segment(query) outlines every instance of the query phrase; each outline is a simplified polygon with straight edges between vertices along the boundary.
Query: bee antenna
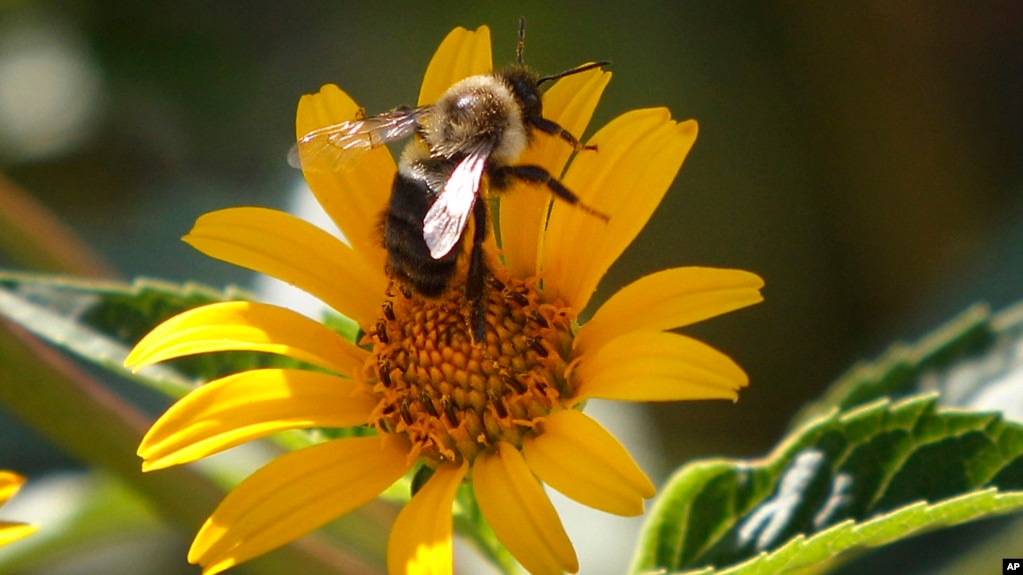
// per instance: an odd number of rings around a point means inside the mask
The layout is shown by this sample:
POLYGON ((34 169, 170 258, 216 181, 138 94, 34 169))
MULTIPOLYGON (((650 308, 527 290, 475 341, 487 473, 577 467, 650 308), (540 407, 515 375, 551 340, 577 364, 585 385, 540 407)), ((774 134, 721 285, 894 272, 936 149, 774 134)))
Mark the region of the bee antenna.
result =
POLYGON ((537 80, 537 85, 543 84, 545 82, 556 80, 567 76, 583 72, 591 69, 603 67, 611 64, 611 61, 601 61, 582 65, 557 74, 543 77, 537 80))
POLYGON ((526 21, 524 16, 520 16, 518 35, 518 40, 516 52, 516 61, 519 66, 524 66, 524 44, 526 21))

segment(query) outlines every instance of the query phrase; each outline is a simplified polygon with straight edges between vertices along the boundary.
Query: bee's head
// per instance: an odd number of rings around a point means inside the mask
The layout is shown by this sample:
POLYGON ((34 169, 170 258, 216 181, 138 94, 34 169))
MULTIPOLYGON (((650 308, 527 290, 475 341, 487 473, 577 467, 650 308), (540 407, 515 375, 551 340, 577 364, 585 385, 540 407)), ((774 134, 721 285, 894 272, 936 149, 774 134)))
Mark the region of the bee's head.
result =
POLYGON ((538 81, 538 75, 527 68, 517 64, 502 71, 502 75, 505 81, 510 88, 521 110, 524 117, 542 117, 542 104, 538 81))
POLYGON ((595 68, 610 64, 609 60, 587 64, 553 75, 541 77, 527 68, 524 62, 524 44, 526 20, 521 16, 519 25, 518 40, 516 52, 516 64, 505 70, 502 74, 510 86, 522 110, 525 117, 542 117, 542 107, 540 86, 547 82, 595 68))

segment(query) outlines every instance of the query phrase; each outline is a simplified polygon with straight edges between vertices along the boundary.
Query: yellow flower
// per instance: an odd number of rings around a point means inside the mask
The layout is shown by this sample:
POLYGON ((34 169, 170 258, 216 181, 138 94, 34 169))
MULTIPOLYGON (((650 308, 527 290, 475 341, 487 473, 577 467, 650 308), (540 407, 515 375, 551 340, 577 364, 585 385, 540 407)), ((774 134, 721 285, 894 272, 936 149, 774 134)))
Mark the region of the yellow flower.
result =
MULTIPOLYGON (((4 545, 22 538, 33 533, 37 530, 36 526, 16 522, 0 521, 0 545, 4 545)), ((14 496, 25 482, 24 478, 14 473, 7 471, 0 471, 0 507, 14 496)))
MULTIPOLYGON (((608 223, 533 187, 522 186, 499 196, 499 221, 485 249, 493 277, 486 294, 487 338, 475 345, 469 337, 461 285, 453 285, 446 295, 432 300, 390 286, 377 226, 397 168, 387 147, 375 148, 348 170, 304 174, 313 193, 344 234, 347 244, 290 214, 259 208, 233 208, 202 216, 184 240, 210 256, 274 276, 303 289, 359 324, 366 335, 358 346, 323 325, 285 309, 260 303, 236 302, 207 305, 172 318, 142 339, 125 362, 135 369, 174 357, 225 350, 254 350, 290 356, 322 369, 265 369, 242 372, 205 384, 178 401, 153 425, 139 449, 145 471, 188 462, 285 429, 366 426, 377 430, 374 436, 336 439, 283 455, 248 477, 227 496, 197 534, 188 558, 213 574, 287 543, 368 502, 420 463, 433 473, 396 518, 388 546, 389 573, 452 573, 452 505, 458 489, 468 479, 484 517, 506 549, 533 575, 577 571, 576 554, 540 481, 586 505, 619 515, 638 515, 655 488, 619 442, 581 410, 590 397, 639 402, 737 397, 748 377, 728 356, 690 337, 667 331, 761 301, 762 279, 745 271, 694 267, 670 269, 640 279, 609 298, 581 327, 577 319, 606 271, 643 227, 671 183, 696 137, 696 122, 674 122, 665 108, 631 111, 611 121, 588 141, 600 149, 578 153, 566 170, 572 149, 559 139, 540 134, 519 162, 544 166, 587 204, 611 216, 608 223)), ((457 28, 446 37, 428 67, 419 104, 434 102, 455 80, 491 71, 489 30, 483 26, 473 32, 457 28)), ((582 135, 611 73, 595 69, 558 80, 544 95, 544 116, 582 135)), ((298 103, 297 134, 356 118, 360 107, 337 87, 329 85, 298 103)))

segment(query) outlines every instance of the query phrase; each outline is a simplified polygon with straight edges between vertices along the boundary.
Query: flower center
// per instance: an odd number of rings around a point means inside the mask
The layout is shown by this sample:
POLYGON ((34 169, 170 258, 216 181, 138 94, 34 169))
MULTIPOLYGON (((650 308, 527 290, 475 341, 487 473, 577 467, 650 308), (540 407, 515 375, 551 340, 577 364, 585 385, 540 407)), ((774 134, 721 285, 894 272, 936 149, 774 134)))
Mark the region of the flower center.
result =
POLYGON ((404 435, 412 442, 412 457, 422 457, 429 463, 473 461, 479 453, 504 440, 518 447, 544 416, 561 409, 567 386, 564 376, 572 340, 572 310, 544 302, 533 284, 514 279, 502 282, 492 278, 485 295, 486 335, 483 341, 474 345, 469 334, 463 286, 455 284, 442 297, 434 299, 400 292, 384 302, 382 317, 370 336, 373 352, 366 366, 381 400, 372 419, 380 432, 404 435))

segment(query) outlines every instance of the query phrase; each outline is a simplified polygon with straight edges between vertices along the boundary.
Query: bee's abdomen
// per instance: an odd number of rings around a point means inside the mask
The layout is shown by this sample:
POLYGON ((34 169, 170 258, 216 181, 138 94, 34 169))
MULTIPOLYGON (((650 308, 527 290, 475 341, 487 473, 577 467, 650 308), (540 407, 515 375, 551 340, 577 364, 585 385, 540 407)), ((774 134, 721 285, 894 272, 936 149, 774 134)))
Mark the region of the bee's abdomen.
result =
POLYGON ((433 258, 423 236, 423 221, 434 197, 426 182, 399 173, 395 178, 389 203, 384 220, 384 242, 388 257, 388 272, 392 277, 424 296, 437 297, 444 293, 455 272, 459 250, 455 250, 439 259, 433 258))

